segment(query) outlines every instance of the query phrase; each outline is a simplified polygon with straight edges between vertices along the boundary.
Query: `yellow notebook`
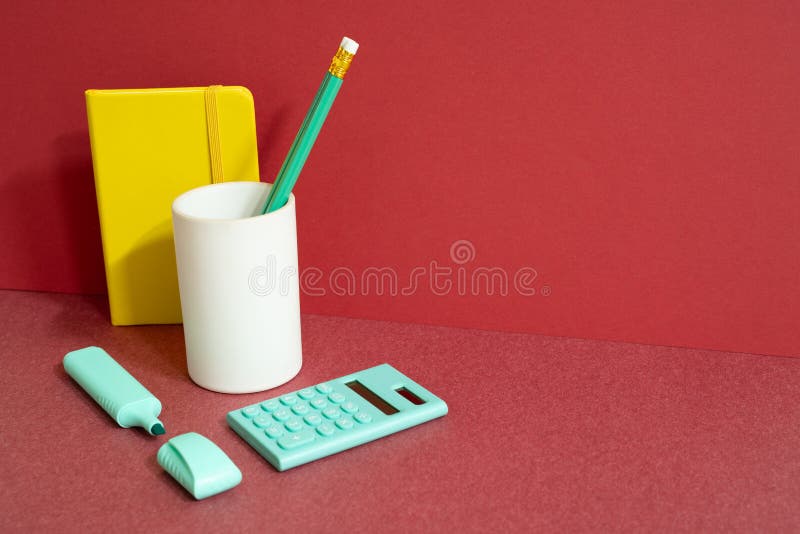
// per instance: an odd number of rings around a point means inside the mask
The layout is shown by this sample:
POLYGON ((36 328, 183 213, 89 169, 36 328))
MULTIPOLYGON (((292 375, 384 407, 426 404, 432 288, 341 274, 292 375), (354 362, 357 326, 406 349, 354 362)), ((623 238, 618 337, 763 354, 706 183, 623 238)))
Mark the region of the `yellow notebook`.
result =
POLYGON ((193 188, 216 182, 259 179, 253 98, 247 88, 234 86, 125 90, 86 90, 88 120, 110 308, 112 324, 119 325, 181 323, 181 316, 171 219, 171 204, 178 195, 193 188))

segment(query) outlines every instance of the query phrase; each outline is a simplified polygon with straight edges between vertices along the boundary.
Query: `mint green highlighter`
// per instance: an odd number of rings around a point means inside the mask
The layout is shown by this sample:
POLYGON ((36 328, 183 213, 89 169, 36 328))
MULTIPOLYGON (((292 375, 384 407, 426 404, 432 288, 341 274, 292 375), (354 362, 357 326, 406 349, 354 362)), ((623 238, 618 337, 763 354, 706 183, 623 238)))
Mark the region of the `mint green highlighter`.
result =
POLYGON ((254 448, 280 472, 348 449, 445 415, 448 410, 446 403, 389 365, 384 364, 230 412, 226 415, 230 427, 254 448))
POLYGON ((102 348, 92 346, 67 353, 63 359, 63 365, 67 373, 122 427, 127 428, 137 426, 143 427, 150 435, 161 435, 165 433, 164 427, 158 417, 162 409, 161 402, 118 363, 102 348))

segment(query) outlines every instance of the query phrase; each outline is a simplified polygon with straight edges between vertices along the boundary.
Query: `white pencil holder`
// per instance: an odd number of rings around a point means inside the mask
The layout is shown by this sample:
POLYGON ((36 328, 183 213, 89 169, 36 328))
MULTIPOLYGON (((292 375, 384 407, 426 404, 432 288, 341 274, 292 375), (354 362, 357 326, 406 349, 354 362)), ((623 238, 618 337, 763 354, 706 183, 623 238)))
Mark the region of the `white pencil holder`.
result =
POLYGON ((286 205, 271 213, 259 216, 271 185, 258 182, 229 182, 204 186, 184 193, 174 201, 172 208, 175 245, 188 370, 193 381, 204 388, 225 393, 246 393, 266 390, 287 382, 299 372, 302 364, 295 202, 293 194, 286 205))

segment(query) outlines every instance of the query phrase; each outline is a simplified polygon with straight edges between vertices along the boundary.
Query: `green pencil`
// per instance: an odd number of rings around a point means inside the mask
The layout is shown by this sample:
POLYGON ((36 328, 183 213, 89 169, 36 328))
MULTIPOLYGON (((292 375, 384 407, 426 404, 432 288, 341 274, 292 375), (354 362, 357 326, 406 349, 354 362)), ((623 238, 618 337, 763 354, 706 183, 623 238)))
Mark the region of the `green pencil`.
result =
POLYGON ((274 211, 285 205, 303 167, 340 88, 344 77, 359 46, 357 42, 344 36, 337 52, 334 57, 320 87, 270 191, 267 200, 261 214, 274 211))

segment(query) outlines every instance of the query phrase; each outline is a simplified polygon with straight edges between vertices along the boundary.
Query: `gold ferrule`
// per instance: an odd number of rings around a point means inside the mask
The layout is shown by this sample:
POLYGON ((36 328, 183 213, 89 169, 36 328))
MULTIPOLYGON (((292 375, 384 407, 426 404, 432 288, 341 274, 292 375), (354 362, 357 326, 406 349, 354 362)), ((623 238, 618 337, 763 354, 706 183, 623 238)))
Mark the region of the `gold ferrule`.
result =
POLYGON ((343 79, 348 70, 354 56, 355 55, 346 51, 340 47, 332 59, 331 64, 328 70, 333 76, 343 79))

